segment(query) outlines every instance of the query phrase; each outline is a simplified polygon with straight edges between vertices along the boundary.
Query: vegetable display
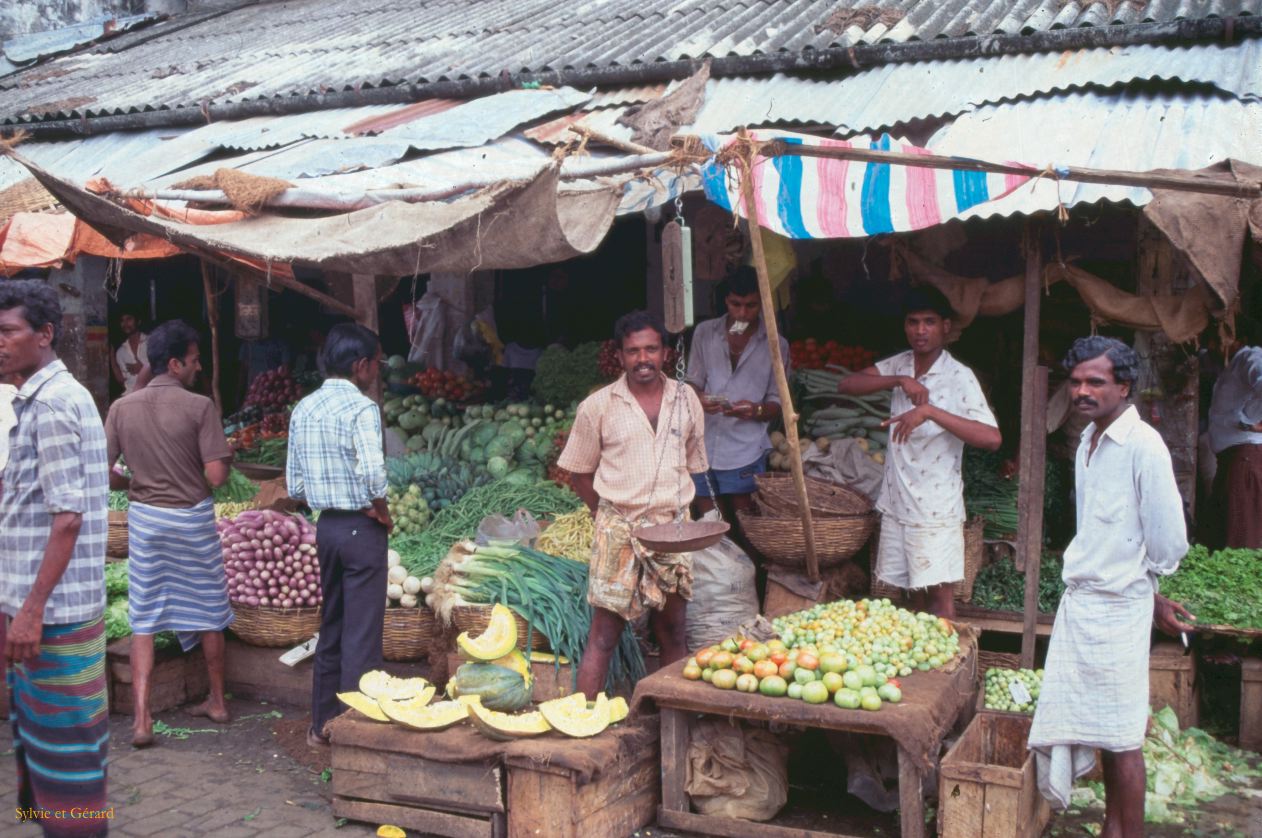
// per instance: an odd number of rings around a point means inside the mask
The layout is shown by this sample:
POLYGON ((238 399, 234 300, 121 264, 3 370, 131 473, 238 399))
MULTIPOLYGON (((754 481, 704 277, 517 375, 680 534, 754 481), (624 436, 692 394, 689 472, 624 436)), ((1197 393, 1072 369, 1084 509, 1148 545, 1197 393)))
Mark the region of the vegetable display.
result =
POLYGON ((839 394, 838 387, 842 379, 851 373, 847 367, 829 364, 825 369, 798 370, 795 374, 795 381, 804 394, 801 434, 814 439, 817 448, 826 450, 830 441, 842 438, 852 438, 864 440, 860 445, 878 462, 883 463, 885 450, 889 442, 889 433, 880 426, 890 415, 891 391, 881 391, 862 397, 839 394))
POLYGON ((585 505, 572 512, 557 516, 552 522, 540 535, 536 542, 536 547, 541 552, 585 563, 589 561, 595 537, 594 519, 585 505))
POLYGON ((316 531, 313 525, 301 517, 270 510, 248 510, 231 519, 221 518, 217 522, 227 572, 230 602, 241 605, 286 608, 319 606, 322 600, 319 569, 316 554, 316 531))
POLYGON ((213 490, 212 496, 215 504, 233 503, 243 503, 253 500, 259 492, 259 486, 248 478, 235 468, 231 468, 226 482, 213 490))
POLYGON ((984 677, 984 705, 986 709, 1033 714, 1040 694, 1044 670, 989 668, 984 677))
POLYGON ((541 354, 536 365, 532 390, 536 397, 542 401, 565 404, 581 401, 593 390, 605 384, 607 379, 602 372, 599 363, 601 343, 582 343, 570 351, 559 345, 548 346, 541 354))
POLYGON ((1243 629, 1262 629, 1262 550, 1235 548, 1224 549, 1211 553, 1203 544, 1191 547, 1176 573, 1161 582, 1161 594, 1181 603, 1203 624, 1230 626, 1243 629))
POLYGON ((841 345, 835 340, 820 342, 813 338, 790 342, 790 355, 792 368, 796 370, 813 369, 822 369, 829 366, 842 366, 856 371, 872 366, 876 359, 876 352, 860 346, 849 346, 841 345))
MULTIPOLYGON (((106 606, 103 615, 107 643, 130 636, 132 632, 129 619, 129 603, 128 560, 116 562, 110 562, 105 565, 104 578, 106 594, 106 606)), ((154 649, 158 651, 179 647, 179 640, 173 632, 163 631, 154 635, 154 649)))
POLYGON ((109 511, 127 511, 130 505, 127 491, 120 490, 110 490, 109 493, 107 507, 109 511))
POLYGON ((244 401, 245 407, 256 406, 265 409, 280 409, 297 400, 301 394, 298 384, 291 375, 287 367, 283 366, 260 374, 251 382, 244 401))
MULTIPOLYGON (((993 539, 1010 539, 1015 536, 1018 526, 1017 498, 1019 485, 1016 463, 1000 454, 966 446, 961 469, 964 486, 964 500, 969 517, 980 516, 986 520, 984 536, 993 539)), ((1056 460, 1048 458, 1044 476, 1044 532, 1058 531, 1064 512, 1064 466, 1056 460)))
MULTIPOLYGON (((1024 597, 1025 575, 1017 570, 1013 562, 1006 557, 982 567, 975 578, 971 602, 974 606, 987 609, 1024 612, 1024 597)), ((1062 577, 1063 562, 1059 554, 1044 552, 1040 567, 1038 597, 1038 609, 1040 613, 1055 613, 1065 589, 1062 577)))
POLYGON ((236 462, 279 467, 285 466, 287 459, 288 440, 287 436, 263 439, 252 446, 247 446, 239 449, 235 457, 236 462))
POLYGON ((387 607, 395 607, 414 608, 418 606, 418 596, 421 590, 421 583, 419 579, 409 574, 406 569, 402 567, 400 554, 395 549, 389 549, 387 553, 388 572, 387 577, 387 607))

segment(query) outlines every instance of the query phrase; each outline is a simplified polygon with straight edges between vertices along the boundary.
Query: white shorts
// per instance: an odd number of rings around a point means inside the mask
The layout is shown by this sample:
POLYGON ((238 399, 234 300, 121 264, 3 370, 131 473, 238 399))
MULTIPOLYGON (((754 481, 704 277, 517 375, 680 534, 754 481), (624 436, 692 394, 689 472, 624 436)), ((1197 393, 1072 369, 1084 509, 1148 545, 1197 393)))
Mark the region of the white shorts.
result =
POLYGON ((902 524, 890 516, 882 516, 880 536, 875 574, 882 582, 903 589, 919 589, 961 581, 964 577, 964 531, 963 522, 949 525, 921 526, 902 524))

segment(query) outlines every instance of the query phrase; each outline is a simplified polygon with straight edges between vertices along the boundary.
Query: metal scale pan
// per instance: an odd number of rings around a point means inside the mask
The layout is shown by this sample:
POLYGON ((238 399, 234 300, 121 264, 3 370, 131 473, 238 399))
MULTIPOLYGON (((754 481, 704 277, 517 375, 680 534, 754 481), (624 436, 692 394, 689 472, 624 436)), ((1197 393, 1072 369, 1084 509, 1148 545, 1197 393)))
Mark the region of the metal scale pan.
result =
POLYGON ((691 552, 712 546, 720 541, 730 528, 728 522, 708 520, 677 522, 639 528, 633 532, 634 538, 651 551, 670 554, 691 552))

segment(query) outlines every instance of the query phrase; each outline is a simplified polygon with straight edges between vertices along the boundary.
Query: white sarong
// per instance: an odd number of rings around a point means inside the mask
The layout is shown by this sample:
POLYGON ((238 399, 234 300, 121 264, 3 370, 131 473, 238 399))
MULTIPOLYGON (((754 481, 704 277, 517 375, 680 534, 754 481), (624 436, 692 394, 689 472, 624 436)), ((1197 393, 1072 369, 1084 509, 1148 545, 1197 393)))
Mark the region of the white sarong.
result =
POLYGON ((1035 751, 1040 792, 1057 808, 1067 808, 1073 782, 1094 768, 1096 748, 1114 753, 1141 749, 1145 735, 1149 704, 1149 653, 1153 613, 1153 592, 1151 586, 1136 586, 1147 591, 1125 596, 1092 592, 1072 587, 1066 591, 1059 606, 1045 664, 1043 682, 1029 737, 1029 747, 1035 751))

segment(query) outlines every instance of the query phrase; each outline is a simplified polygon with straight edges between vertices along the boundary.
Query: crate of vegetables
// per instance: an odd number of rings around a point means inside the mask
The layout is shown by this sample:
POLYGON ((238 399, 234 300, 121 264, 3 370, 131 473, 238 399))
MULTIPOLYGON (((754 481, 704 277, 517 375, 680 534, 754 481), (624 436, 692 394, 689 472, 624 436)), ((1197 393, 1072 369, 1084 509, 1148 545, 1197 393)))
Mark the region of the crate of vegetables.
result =
POLYGON ((234 634, 250 645, 272 647, 290 646, 310 638, 318 629, 322 597, 316 549, 316 528, 302 517, 271 510, 248 510, 232 518, 222 518, 217 521, 229 586, 229 597, 235 616, 231 627, 234 634))

